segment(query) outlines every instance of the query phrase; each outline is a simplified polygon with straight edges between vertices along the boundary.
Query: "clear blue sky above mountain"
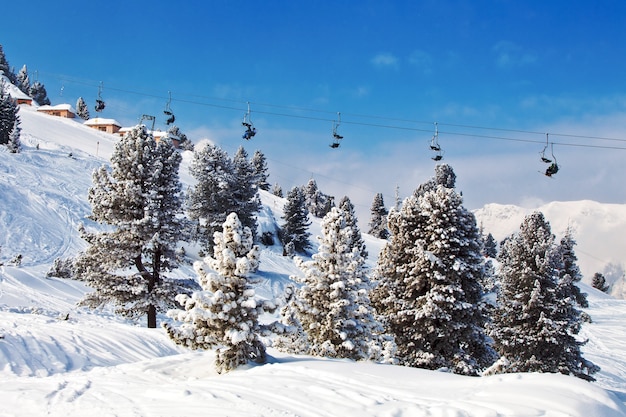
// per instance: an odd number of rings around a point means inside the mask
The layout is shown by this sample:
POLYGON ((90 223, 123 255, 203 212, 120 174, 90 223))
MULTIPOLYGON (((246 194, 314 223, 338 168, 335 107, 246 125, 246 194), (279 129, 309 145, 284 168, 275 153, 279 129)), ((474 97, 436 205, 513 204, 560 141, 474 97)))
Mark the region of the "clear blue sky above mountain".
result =
POLYGON ((595 199, 599 201, 624 203, 626 102, 626 1, 315 1, 182 1, 112 1, 102 2, 11 2, 3 6, 0 40, 10 64, 17 70, 27 63, 31 78, 43 82, 53 103, 74 103, 82 95, 92 107, 101 81, 107 107, 101 116, 117 119, 125 125, 136 123, 143 113, 157 115, 157 127, 165 128, 164 108, 170 91, 177 124, 194 142, 207 137, 232 153, 242 144, 250 153, 260 148, 269 159, 271 179, 287 189, 315 178, 322 190, 338 197, 347 194, 366 212, 375 192, 383 192, 388 205, 393 203, 396 186, 404 197, 432 174, 434 165, 428 145, 437 121, 444 160, 454 167, 468 206, 473 209, 489 202, 528 204, 553 200, 595 199), (548 138, 562 169, 552 180, 540 174, 547 168, 538 159, 548 138), (249 102, 258 135, 250 142, 242 141, 240 122, 249 102), (341 112, 340 132, 344 137, 340 149, 329 149, 333 121, 338 120, 337 112, 341 112))

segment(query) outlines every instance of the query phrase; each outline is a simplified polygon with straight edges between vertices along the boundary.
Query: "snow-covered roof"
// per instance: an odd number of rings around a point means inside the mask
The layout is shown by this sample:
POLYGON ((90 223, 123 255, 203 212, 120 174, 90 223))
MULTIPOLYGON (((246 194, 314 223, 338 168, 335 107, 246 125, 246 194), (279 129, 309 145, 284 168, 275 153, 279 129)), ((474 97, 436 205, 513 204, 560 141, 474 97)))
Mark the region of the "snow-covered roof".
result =
POLYGON ((60 104, 52 106, 50 105, 45 105, 41 106, 36 110, 41 111, 58 111, 65 110, 69 111, 73 113, 77 113, 76 112, 73 107, 69 104, 60 104))
POLYGON ((111 125, 115 125, 116 126, 121 127, 121 124, 114 119, 97 118, 93 118, 84 122, 84 125, 91 126, 111 125))

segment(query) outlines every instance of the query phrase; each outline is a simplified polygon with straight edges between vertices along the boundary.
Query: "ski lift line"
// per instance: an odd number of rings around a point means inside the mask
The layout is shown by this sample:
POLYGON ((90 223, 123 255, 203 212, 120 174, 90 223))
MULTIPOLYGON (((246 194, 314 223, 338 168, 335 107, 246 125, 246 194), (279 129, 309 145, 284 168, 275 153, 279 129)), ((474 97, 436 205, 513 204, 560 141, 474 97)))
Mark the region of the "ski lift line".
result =
MULTIPOLYGON (((182 94, 178 96, 195 97, 235 103, 249 103, 261 106, 290 109, 296 111, 301 111, 332 114, 334 113, 329 111, 264 103, 188 94, 182 94)), ((545 135, 545 132, 541 132, 525 130, 497 128, 491 127, 444 123, 439 122, 440 126, 454 127, 466 129, 488 130, 535 135, 545 135)), ((456 132, 440 131, 447 135, 451 135, 532 143, 543 143, 537 140, 513 138, 508 137, 456 132)), ((430 132, 430 130, 411 127, 344 120, 345 124, 421 132, 430 132)), ((333 120, 328 118, 255 110, 256 113, 276 116, 328 122, 333 120)), ((373 115, 365 115, 353 113, 344 113, 344 115, 356 117, 422 124, 433 124, 430 122, 395 118, 373 115)), ((580 135, 550 132, 552 136, 621 142, 626 142, 626 139, 608 137, 580 135)), ((229 106, 178 98, 171 100, 194 105, 199 105, 230 110, 242 111, 240 107, 229 106)), ((553 142, 561 146, 568 146, 620 150, 626 150, 626 147, 619 147, 559 142, 553 142)), ((163 99, 162 95, 113 87, 107 87, 107 90, 163 99)), ((66 81, 80 84, 93 86, 98 84, 92 81, 76 79, 64 76, 50 74, 66 81)))

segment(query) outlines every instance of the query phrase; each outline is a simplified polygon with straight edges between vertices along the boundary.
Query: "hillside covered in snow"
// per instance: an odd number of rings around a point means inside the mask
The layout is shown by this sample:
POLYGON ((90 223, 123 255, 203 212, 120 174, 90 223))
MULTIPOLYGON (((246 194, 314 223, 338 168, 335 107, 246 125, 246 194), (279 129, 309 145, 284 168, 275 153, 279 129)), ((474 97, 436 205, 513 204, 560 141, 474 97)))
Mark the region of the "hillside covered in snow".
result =
MULTIPOLYGON (((105 309, 93 311, 75 306, 88 289, 79 282, 45 276, 55 259, 72 257, 86 247, 77 230, 80 223, 89 223, 90 206, 86 200, 93 170, 108 161, 118 137, 86 127, 77 121, 37 113, 34 107, 21 107, 23 152, 12 155, 0 146, 0 263, 0 343, 0 415, 15 416, 51 415, 58 416, 109 415, 140 416, 209 415, 248 416, 498 416, 626 416, 626 328, 626 303, 583 284, 591 305, 586 311, 594 321, 584 325, 581 335, 590 341, 584 348, 585 357, 602 368, 593 384, 570 376, 538 373, 469 377, 422 369, 283 354, 271 348, 269 364, 242 368, 225 375, 218 375, 212 366, 213 352, 191 352, 173 344, 162 329, 145 329, 142 323, 127 322, 105 309), (23 258, 19 266, 10 262, 18 254, 23 258)), ((559 238, 569 225, 578 241, 577 252, 585 280, 610 263, 621 269, 619 249, 626 222, 626 211, 623 207, 587 202, 552 203, 541 208, 559 238)), ((281 291, 291 275, 301 273, 290 258, 282 256, 282 247, 262 245, 260 269, 255 276, 257 295, 268 298, 281 291)), ((499 241, 517 228, 529 210, 509 206, 489 205, 476 212, 478 222, 499 241)), ((263 207, 258 217, 261 232, 277 230, 285 200, 261 191, 263 207)), ((368 262, 372 267, 385 241, 363 235, 370 255, 368 262)), ((180 175, 184 184, 191 184, 188 168, 192 153, 184 151, 180 175)), ((175 270, 180 277, 195 276, 190 264, 175 270)), ((319 219, 313 219, 310 231, 314 237, 320 234, 319 219)), ((360 219, 362 230, 369 219, 360 219)))

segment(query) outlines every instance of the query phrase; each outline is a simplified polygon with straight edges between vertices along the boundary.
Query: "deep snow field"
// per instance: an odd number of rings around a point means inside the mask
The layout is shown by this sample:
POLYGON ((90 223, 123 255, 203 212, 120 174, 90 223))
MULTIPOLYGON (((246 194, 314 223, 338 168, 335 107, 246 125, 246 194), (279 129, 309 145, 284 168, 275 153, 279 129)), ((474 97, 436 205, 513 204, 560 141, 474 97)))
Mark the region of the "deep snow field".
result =
MULTIPOLYGON (((36 113, 35 108, 23 107, 21 112, 23 152, 14 156, 0 146, 0 260, 5 265, 0 267, 0 416, 303 416, 416 416, 433 417, 578 416, 583 417, 626 416, 626 300, 610 297, 582 283, 589 296, 591 323, 586 323, 580 335, 590 341, 584 348, 585 357, 602 368, 593 384, 573 377, 554 374, 513 374, 484 377, 469 377, 414 368, 283 354, 269 347, 270 360, 267 364, 244 367, 224 375, 214 373, 212 352, 193 352, 173 344, 162 329, 146 329, 144 323, 130 323, 105 310, 93 311, 76 307, 76 303, 88 289, 76 281, 45 277, 54 259, 72 256, 85 247, 76 229, 91 211, 86 198, 91 182, 91 170, 108 160, 117 137, 82 126, 79 122, 36 113), (9 261, 17 254, 23 255, 22 266, 11 265, 9 261)), ((261 264, 256 278, 258 297, 269 297, 280 291, 289 276, 299 272, 290 259, 282 256, 279 246, 262 247, 261 264)), ((260 229, 273 231, 280 220, 284 200, 262 192, 263 209, 259 215, 260 229)), ((364 235, 372 267, 383 241, 364 235)), ((181 169, 182 182, 190 183, 186 167, 192 155, 186 151, 181 169)), ((188 264, 175 272, 181 276, 195 275, 188 264)), ((498 237, 504 229, 490 223, 486 229, 498 237)), ((319 235, 319 220, 312 219, 311 234, 319 235)), ((578 230, 586 230, 587 224, 577 219, 578 230)), ((360 220, 361 230, 366 229, 366 221, 360 220)))

